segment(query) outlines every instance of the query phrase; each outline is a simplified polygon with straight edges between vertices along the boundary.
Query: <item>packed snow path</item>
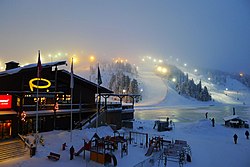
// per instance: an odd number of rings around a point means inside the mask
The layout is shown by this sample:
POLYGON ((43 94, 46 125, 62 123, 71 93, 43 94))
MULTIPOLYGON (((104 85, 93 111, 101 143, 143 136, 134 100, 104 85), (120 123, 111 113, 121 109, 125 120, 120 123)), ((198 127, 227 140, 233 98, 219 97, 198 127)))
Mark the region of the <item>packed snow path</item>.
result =
POLYGON ((152 69, 151 68, 147 69, 148 68, 144 68, 138 72, 140 77, 139 80, 143 83, 142 88, 143 90, 142 95, 143 99, 142 100, 137 106, 149 106, 158 104, 165 99, 167 92, 167 88, 165 84, 161 78, 155 75, 152 69))

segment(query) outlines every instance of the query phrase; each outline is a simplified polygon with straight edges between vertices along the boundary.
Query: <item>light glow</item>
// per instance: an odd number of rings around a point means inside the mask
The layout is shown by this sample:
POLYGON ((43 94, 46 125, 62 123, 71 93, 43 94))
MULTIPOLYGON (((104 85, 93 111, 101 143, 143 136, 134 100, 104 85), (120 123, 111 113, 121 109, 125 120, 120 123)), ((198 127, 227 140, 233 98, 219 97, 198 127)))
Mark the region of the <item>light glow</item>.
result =
POLYGON ((91 61, 89 62, 94 62, 95 60, 95 56, 91 55, 89 59, 91 61))
POLYGON ((51 86, 51 82, 49 80, 42 78, 34 78, 29 81, 30 90, 33 91, 34 89, 32 88, 43 89, 47 88, 51 86), (36 85, 33 83, 35 81, 42 81, 47 82, 47 85, 40 86, 36 85))
POLYGON ((163 68, 162 71, 162 73, 167 73, 167 69, 165 68, 163 68))

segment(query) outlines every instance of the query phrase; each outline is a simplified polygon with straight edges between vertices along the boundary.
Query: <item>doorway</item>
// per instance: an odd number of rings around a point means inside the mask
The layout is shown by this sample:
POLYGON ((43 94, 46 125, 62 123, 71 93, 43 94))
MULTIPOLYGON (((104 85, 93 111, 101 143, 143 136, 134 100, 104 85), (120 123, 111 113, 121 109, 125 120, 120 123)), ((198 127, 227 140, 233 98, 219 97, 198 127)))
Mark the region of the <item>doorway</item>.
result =
POLYGON ((12 122, 11 120, 7 120, 5 121, 0 121, 0 140, 5 139, 7 139, 11 137, 12 133, 12 122))

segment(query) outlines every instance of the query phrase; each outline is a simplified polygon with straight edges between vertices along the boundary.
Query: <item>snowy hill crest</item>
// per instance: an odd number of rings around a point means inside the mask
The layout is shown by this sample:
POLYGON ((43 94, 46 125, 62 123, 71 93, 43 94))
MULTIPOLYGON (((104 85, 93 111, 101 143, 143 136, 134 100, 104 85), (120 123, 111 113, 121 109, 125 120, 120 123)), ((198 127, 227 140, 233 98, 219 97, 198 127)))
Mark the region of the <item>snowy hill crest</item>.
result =
MULTIPOLYGON (((236 75, 230 74, 216 70, 191 70, 176 63, 170 63, 167 65, 172 67, 172 74, 167 76, 157 73, 157 68, 159 64, 164 65, 161 63, 153 63, 153 64, 141 62, 136 66, 127 62, 125 63, 106 63, 100 64, 101 74, 104 86, 112 90, 116 93, 132 93, 141 95, 141 101, 136 105, 153 105, 157 104, 162 105, 168 105, 172 106, 177 105, 177 101, 182 101, 184 106, 192 104, 201 105, 227 104, 234 105, 248 105, 248 99, 250 99, 250 94, 249 87, 246 86, 248 80, 247 76, 243 77, 236 77, 236 75), (188 95, 184 93, 180 93, 183 88, 176 84, 178 80, 178 73, 180 77, 180 73, 183 73, 182 80, 188 77, 190 82, 197 87, 201 88, 201 82, 203 91, 205 89, 205 93, 207 98, 211 95, 211 100, 200 100, 203 101, 209 101, 207 102, 200 102, 195 99, 196 94, 188 95), (137 87, 132 91, 131 84, 133 80, 133 87, 137 87)), ((90 69, 90 78, 96 78, 96 68, 92 67, 90 69)))

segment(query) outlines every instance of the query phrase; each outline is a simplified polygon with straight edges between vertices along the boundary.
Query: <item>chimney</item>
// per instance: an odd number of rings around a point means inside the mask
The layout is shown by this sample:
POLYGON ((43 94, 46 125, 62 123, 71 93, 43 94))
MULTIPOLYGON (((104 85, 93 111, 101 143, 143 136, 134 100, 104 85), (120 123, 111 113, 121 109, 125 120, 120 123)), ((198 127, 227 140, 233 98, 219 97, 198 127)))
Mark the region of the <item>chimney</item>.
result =
POLYGON ((11 69, 18 68, 19 67, 19 63, 12 61, 9 62, 4 64, 6 64, 6 69, 4 70, 10 70, 11 69))

